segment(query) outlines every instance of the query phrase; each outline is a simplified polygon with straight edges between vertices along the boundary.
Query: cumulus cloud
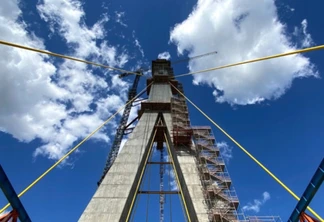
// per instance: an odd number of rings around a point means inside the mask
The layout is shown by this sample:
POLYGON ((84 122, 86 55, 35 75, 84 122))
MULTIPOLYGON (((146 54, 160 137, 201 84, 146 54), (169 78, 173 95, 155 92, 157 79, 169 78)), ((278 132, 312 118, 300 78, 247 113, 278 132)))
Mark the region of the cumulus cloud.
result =
POLYGON ((230 160, 231 159, 233 158, 232 149, 232 147, 231 147, 224 141, 217 143, 217 147, 220 149, 221 155, 225 162, 228 164, 230 160))
MULTIPOLYGON (((29 142, 37 138, 43 143, 35 150, 34 156, 43 155, 53 159, 59 159, 78 139, 83 138, 96 128, 118 108, 123 105, 126 99, 129 83, 115 77, 110 78, 110 72, 92 68, 84 64, 65 60, 54 67, 53 63, 57 61, 46 56, 13 48, 1 46, 0 51, 1 58, 0 63, 1 67, 0 74, 0 94, 5 96, 0 97, 0 131, 8 133, 20 141, 29 142)), ((45 0, 38 3, 37 9, 43 20, 47 22, 53 34, 57 34, 66 42, 66 46, 71 49, 70 55, 83 58, 87 58, 113 66, 123 67, 128 61, 127 52, 109 44, 105 39, 106 35, 104 25, 108 20, 107 15, 103 15, 101 19, 89 28, 84 21, 85 13, 80 2, 75 0, 45 0)), ((37 48, 46 49, 43 40, 34 35, 27 32, 25 22, 20 19, 22 13, 18 6, 19 1, 5 1, 0 3, 0 31, 4 40, 37 48)), ((116 127, 116 121, 94 135, 94 140, 109 142, 106 130, 116 127)))
POLYGON ((158 58, 161 59, 163 59, 170 60, 171 56, 169 52, 165 51, 167 52, 163 52, 159 54, 158 53, 158 58))
MULTIPOLYGON (((0 50, 1 58, 0 63, 1 67, 0 74, 1 78, 0 87, 1 98, 0 99, 0 130, 6 132, 10 133, 16 138, 28 142, 32 140, 41 133, 48 133, 43 126, 48 124, 55 125, 60 125, 60 118, 66 118, 67 114, 64 106, 55 102, 56 100, 61 99, 65 100, 68 96, 68 90, 59 87, 51 81, 51 76, 55 74, 56 70, 55 66, 49 62, 46 56, 4 46, 0 46, 0 50)), ((29 35, 25 29, 26 25, 21 22, 16 22, 21 14, 21 10, 17 6, 18 3, 14 1, 5 1, 0 4, 0 12, 10 12, 5 14, 0 13, 0 31, 4 40, 9 40, 16 43, 44 49, 44 45, 42 40, 33 35, 29 35)))
MULTIPOLYGON (((286 25, 278 19, 277 9, 274 0, 267 0, 263 1, 253 0, 243 0, 239 1, 231 0, 198 0, 197 5, 187 19, 174 27, 170 34, 170 41, 177 45, 178 53, 182 54, 185 50, 189 52, 189 57, 198 54, 203 54, 212 50, 217 50, 218 54, 206 57, 202 59, 189 61, 189 70, 194 71, 266 56, 291 51, 296 49, 297 45, 291 41, 286 31, 286 25)), ((291 86, 294 79, 304 77, 319 76, 313 64, 304 55, 294 55, 286 57, 205 73, 194 75, 193 84, 207 84, 214 88, 213 94, 217 102, 243 105, 259 103, 265 100, 277 99, 285 93, 291 86)), ((305 21, 303 27, 307 27, 305 21)))
POLYGON ((269 199, 270 201, 270 195, 267 191, 263 192, 263 198, 261 199, 254 199, 253 203, 248 203, 247 205, 243 206, 242 210, 245 211, 255 211, 253 212, 258 213, 260 211, 260 207, 265 204, 269 199))

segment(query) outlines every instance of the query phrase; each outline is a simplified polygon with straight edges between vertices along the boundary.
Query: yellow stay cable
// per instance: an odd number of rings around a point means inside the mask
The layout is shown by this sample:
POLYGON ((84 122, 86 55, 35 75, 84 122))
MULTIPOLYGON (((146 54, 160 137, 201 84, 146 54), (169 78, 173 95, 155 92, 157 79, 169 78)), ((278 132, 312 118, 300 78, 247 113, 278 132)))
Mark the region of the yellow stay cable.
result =
POLYGON ((14 47, 23 49, 36 52, 53 56, 65 59, 67 59, 79 62, 85 63, 91 65, 98 66, 104 68, 115 70, 122 72, 135 74, 137 75, 141 75, 141 74, 134 72, 129 71, 118 68, 113 67, 97 63, 72 57, 47 51, 29 47, 13 43, 0 40, 0 44, 1 44, 14 47))
POLYGON ((182 200, 186 213, 187 217, 189 222, 191 222, 191 218, 190 218, 188 209, 184 196, 182 188, 180 184, 179 178, 178 177, 178 173, 177 171, 174 163, 172 154, 170 149, 171 149, 169 144, 168 141, 168 140, 165 133, 164 134, 165 140, 167 147, 169 155, 173 168, 176 179, 177 184, 180 190, 180 192, 182 200))
POLYGON ((321 46, 317 46, 303 49, 297 50, 290 52, 279 54, 274 55, 260 58, 254 59, 236 63, 231 64, 217 67, 207 69, 193 72, 187 73, 185 74, 175 75, 175 77, 181 77, 185 76, 192 75, 205 72, 217 70, 231 67, 245 64, 252 63, 265 60, 282 57, 295 54, 308 52, 318 50, 324 49, 324 45, 319 45, 321 46))
MULTIPOLYGON (((48 169, 40 176, 34 181, 18 195, 19 198, 23 195, 52 170, 65 159, 72 153, 77 149, 86 141, 91 137, 97 132, 106 124, 120 112, 130 103, 132 102, 140 96, 153 82, 150 84, 137 95, 131 100, 124 105, 118 110, 110 117, 98 127, 91 133, 78 144, 73 148, 66 154, 61 158, 53 165, 48 169)), ((7 205, 3 207, 0 211, 0 213, 4 212, 10 205, 10 203, 7 204, 7 205)))
POLYGON ((148 152, 146 157, 145 158, 145 164, 141 171, 140 177, 137 184, 131 204, 126 218, 126 222, 128 222, 129 221, 132 210, 133 207, 135 202, 139 187, 140 187, 142 178, 145 171, 146 166, 148 159, 150 156, 152 149, 153 145, 157 130, 155 129, 152 140, 150 144, 148 152))
MULTIPOLYGON (((188 98, 175 87, 171 84, 170 85, 191 104, 202 114, 222 132, 233 142, 245 153, 255 162, 264 170, 276 181, 287 191, 296 199, 299 201, 301 199, 291 190, 280 180, 269 170, 261 163, 251 154, 233 138, 224 130, 216 123, 206 114, 188 98)), ((323 221, 323 220, 313 209, 308 206, 307 208, 315 217, 321 221, 323 221)))

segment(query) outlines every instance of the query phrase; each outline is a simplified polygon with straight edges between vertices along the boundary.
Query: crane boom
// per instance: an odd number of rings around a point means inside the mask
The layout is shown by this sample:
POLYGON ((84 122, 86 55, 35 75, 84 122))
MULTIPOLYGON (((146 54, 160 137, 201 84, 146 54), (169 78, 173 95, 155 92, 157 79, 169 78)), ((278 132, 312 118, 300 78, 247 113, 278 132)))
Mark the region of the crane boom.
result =
MULTIPOLYGON (((127 104, 125 108, 118 127, 116 133, 110 152, 109 152, 107 160, 101 177, 97 184, 99 186, 115 160, 118 154, 123 137, 125 133, 126 128, 132 105, 134 103, 130 102, 129 104, 129 101, 133 100, 137 93, 137 87, 142 73, 138 70, 138 75, 135 75, 135 78, 132 86, 129 90, 128 95, 128 99, 127 104)), ((130 73, 123 73, 118 77, 121 78, 130 75, 130 73)))
POLYGON ((172 62, 173 65, 176 64, 188 61, 199 58, 214 54, 215 54, 219 53, 216 51, 212 51, 214 52, 211 52, 195 56, 184 59, 178 60, 172 62))
MULTIPOLYGON (((210 55, 219 53, 217 51, 213 51, 208 53, 207 53, 191 57, 187 58, 174 61, 171 61, 171 62, 173 65, 188 61, 190 61, 194 59, 200 58, 210 55)), ((151 68, 146 68, 142 70, 144 71, 143 72, 147 71, 151 68)))

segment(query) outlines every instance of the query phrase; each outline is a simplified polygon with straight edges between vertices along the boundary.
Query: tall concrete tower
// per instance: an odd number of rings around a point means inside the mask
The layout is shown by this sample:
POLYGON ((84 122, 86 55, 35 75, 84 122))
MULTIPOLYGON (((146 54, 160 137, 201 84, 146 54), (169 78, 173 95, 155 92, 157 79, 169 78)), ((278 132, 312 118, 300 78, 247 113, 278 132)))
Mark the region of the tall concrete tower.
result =
MULTIPOLYGON (((175 173, 175 179, 178 185, 178 191, 173 192, 180 195, 188 221, 238 221, 237 207, 239 203, 232 185, 223 160, 220 156, 220 152, 215 143, 215 139, 209 126, 191 127, 186 101, 179 91, 183 93, 182 84, 174 79, 173 70, 169 61, 159 59, 152 62, 152 78, 147 80, 148 90, 147 88, 148 99, 141 103, 141 108, 139 112, 139 120, 129 137, 123 148, 102 180, 97 190, 79 220, 80 222, 101 221, 115 222, 120 221, 129 221, 137 195, 142 192, 139 187, 142 180, 145 167, 150 163, 149 158, 152 153, 152 147, 154 143, 158 150, 166 150, 175 173)), ((171 192, 164 192, 162 187, 158 193, 160 197, 160 203, 163 203, 164 195, 173 193, 171 192)), ((163 221, 163 205, 160 209, 160 221, 163 221)), ((162 171, 165 163, 159 162, 162 171)))

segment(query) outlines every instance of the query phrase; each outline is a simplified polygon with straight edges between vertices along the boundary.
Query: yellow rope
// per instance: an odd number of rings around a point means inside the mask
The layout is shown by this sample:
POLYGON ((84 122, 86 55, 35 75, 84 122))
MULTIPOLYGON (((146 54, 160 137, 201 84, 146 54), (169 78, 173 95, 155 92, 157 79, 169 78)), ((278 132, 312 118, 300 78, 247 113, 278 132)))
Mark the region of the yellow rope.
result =
MULTIPOLYGON (((120 112, 130 103, 132 102, 144 92, 153 82, 144 89, 137 95, 131 100, 124 105, 118 110, 110 117, 98 127, 91 133, 78 144, 66 154, 61 158, 53 165, 48 169, 40 176, 34 181, 18 195, 19 198, 23 195, 30 189, 38 182, 44 177, 53 169, 65 159, 73 152, 78 148, 87 140, 97 132, 106 124, 120 112)), ((10 203, 7 204, 7 205, 3 207, 0 211, 0 213, 4 212, 10 205, 10 203)))
POLYGON ((131 204, 127 215, 126 222, 130 221, 129 220, 129 216, 130 217, 133 206, 136 199, 137 193, 141 183, 140 183, 142 179, 143 175, 144 174, 147 162, 152 150, 153 145, 157 130, 155 130, 154 133, 149 149, 147 156, 145 158, 145 164, 142 169, 141 172, 140 177, 137 184, 131 204))
POLYGON ((196 74, 211 71, 227 68, 240 65, 257 62, 260 61, 267 60, 275 58, 282 57, 295 54, 309 52, 311 51, 324 49, 324 45, 319 45, 321 46, 317 46, 303 49, 297 50, 290 52, 279 54, 274 55, 260 58, 249 60, 232 64, 216 67, 198 71, 188 73, 184 74, 177 75, 174 77, 181 77, 196 74))
POLYGON ((178 174, 174 163, 172 154, 170 149, 170 145, 169 145, 165 132, 164 135, 168 151, 173 168, 173 169, 175 173, 176 180, 178 187, 179 187, 182 200, 186 213, 187 217, 189 222, 191 222, 191 218, 190 218, 188 209, 184 196, 182 188, 180 184, 179 177, 178 179, 178 174))
MULTIPOLYGON (((188 98, 175 87, 171 84, 170 84, 172 87, 190 103, 214 125, 222 132, 232 141, 245 153, 255 162, 264 170, 276 181, 287 191, 296 199, 299 201, 301 199, 291 190, 280 180, 269 170, 261 163, 251 154, 233 138, 224 130, 216 123, 206 114, 188 98)), ((323 221, 323 220, 312 208, 308 207, 307 208, 315 217, 321 221, 323 221)))
POLYGON ((122 72, 135 74, 137 75, 141 75, 141 74, 134 72, 129 71, 118 68, 113 67, 97 63, 72 57, 47 51, 33 48, 17 44, 0 40, 0 44, 1 44, 14 47, 23 49, 36 52, 45 54, 62 58, 84 63, 91 65, 98 66, 104 68, 115 70, 122 72))

